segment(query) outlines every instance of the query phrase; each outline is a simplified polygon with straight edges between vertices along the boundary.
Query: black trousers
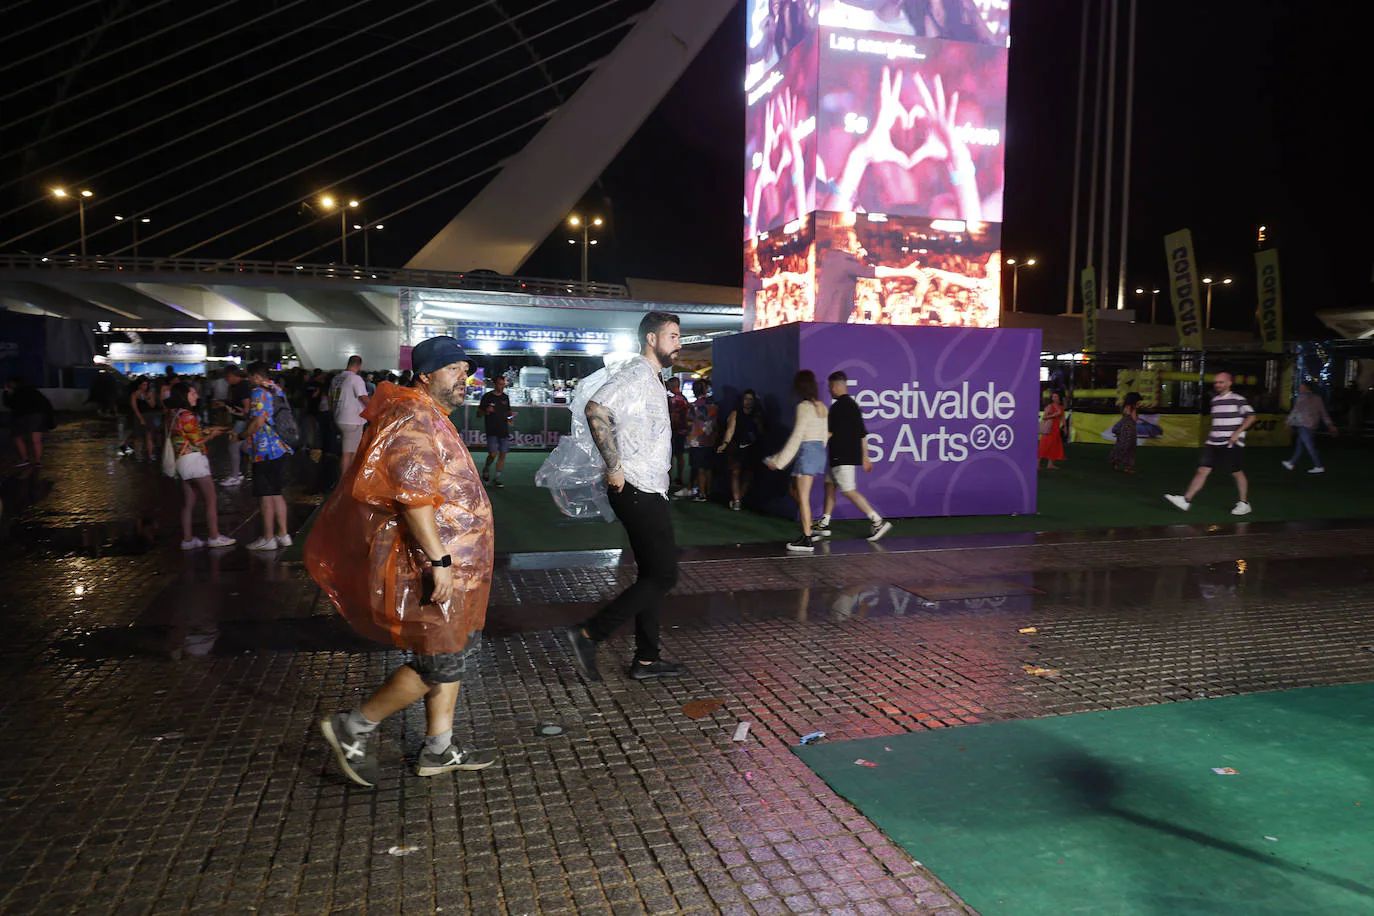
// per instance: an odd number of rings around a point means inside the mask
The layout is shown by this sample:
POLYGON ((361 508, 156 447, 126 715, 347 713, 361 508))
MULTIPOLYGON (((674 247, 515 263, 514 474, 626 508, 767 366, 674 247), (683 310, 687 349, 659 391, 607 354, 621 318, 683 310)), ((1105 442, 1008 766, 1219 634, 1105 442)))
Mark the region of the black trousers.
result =
POLYGON ((608 638, 630 617, 635 618, 636 660, 650 662, 659 660, 659 614, 661 601, 677 582, 678 566, 677 550, 668 500, 663 495, 640 491, 627 482, 621 492, 609 491, 609 502, 626 530, 637 566, 637 581, 584 624, 592 641, 601 642, 608 638))

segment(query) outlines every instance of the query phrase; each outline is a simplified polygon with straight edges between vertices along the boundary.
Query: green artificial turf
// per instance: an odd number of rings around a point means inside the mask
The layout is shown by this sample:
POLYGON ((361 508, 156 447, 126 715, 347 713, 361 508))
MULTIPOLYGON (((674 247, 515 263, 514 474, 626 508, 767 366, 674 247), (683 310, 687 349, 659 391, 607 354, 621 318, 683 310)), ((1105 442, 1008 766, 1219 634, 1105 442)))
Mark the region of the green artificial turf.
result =
POLYGON ((1349 914, 1374 911, 1374 684, 1304 689, 956 728, 795 748, 797 755, 833 788, 984 916, 999 914, 1349 914), (1236 775, 1218 775, 1213 768, 1234 768, 1236 775))
MULTIPOLYGON (((1215 475, 1186 514, 1164 502, 1163 493, 1182 493, 1191 477, 1199 454, 1193 449, 1141 448, 1138 453, 1136 476, 1126 476, 1107 467, 1108 445, 1075 444, 1068 447, 1069 460, 1058 470, 1040 472, 1039 512, 1032 516, 984 516, 896 520, 891 537, 1003 532, 1075 530, 1194 523, 1231 523, 1236 491, 1228 475, 1215 475)), ((1374 487, 1369 483, 1370 452, 1355 447, 1340 449, 1325 444, 1326 475, 1284 471, 1280 463, 1290 450, 1247 448, 1246 459, 1254 511, 1246 520, 1267 521, 1374 516, 1374 487)), ((506 488, 490 491, 496 514, 496 548, 499 553, 618 548, 626 546, 620 526, 599 521, 575 521, 560 514, 547 491, 533 486, 533 475, 546 456, 542 453, 510 453, 505 476, 506 488)), ((674 501, 673 512, 678 542, 684 547, 791 540, 796 536, 796 522, 749 512, 731 512, 723 504, 674 501)), ((835 537, 858 538, 867 533, 866 520, 836 522, 835 537)), ((474 455, 480 465, 485 456, 474 455)))

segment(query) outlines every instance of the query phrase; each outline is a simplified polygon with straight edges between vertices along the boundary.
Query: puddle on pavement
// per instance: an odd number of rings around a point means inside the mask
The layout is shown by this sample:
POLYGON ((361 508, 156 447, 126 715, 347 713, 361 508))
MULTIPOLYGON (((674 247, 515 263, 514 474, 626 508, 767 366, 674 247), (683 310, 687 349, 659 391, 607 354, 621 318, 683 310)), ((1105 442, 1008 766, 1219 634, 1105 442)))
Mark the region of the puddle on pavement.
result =
MULTIPOLYGON (((929 602, 898 586, 880 583, 867 583, 845 587, 816 587, 796 589, 719 592, 670 596, 662 603, 661 622, 665 628, 676 626, 697 629, 748 621, 790 620, 798 622, 841 623, 852 620, 922 615, 933 616, 1006 613, 1025 614, 1037 592, 1024 584, 1021 594, 961 597, 929 602)), ((492 605, 484 632, 492 638, 565 627, 586 619, 605 602, 492 605)))
POLYGON ((335 615, 318 615, 304 618, 278 618, 270 620, 236 620, 220 622, 191 619, 175 624, 96 628, 73 637, 55 642, 51 648, 63 658, 98 661, 118 658, 149 657, 176 659, 187 657, 228 657, 254 652, 334 652, 365 653, 387 651, 390 647, 370 642, 354 634, 343 619, 335 615))
POLYGON ((154 518, 123 521, 88 523, 66 526, 46 525, 31 523, 16 523, 8 529, 6 539, 22 552, 37 552, 60 557, 103 557, 136 556, 148 553, 156 547, 159 528, 154 518))

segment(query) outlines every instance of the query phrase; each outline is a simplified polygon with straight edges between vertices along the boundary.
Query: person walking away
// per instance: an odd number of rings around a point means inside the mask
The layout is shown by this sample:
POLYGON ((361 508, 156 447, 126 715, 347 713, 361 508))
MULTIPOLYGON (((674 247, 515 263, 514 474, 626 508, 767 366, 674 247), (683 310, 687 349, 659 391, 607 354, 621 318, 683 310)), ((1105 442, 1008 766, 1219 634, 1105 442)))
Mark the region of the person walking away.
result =
POLYGON ((415 766, 420 777, 487 768, 497 759, 494 752, 466 747, 453 739, 454 715, 463 677, 475 667, 490 593, 494 556, 493 512, 470 453, 449 418, 464 402, 468 367, 466 352, 452 336, 424 340, 412 350, 415 387, 381 384, 362 412, 366 423, 358 458, 324 505, 305 545, 305 566, 352 628, 366 638, 394 645, 408 652, 408 657, 362 705, 324 717, 318 726, 344 776, 362 786, 375 787, 381 779, 378 750, 380 722, 424 699, 426 735, 415 766))
POLYGON ((741 396, 739 404, 728 416, 725 434, 717 451, 726 453, 730 477, 731 495, 730 508, 734 511, 741 511, 742 503, 750 488, 755 470, 762 457, 759 453, 764 431, 763 415, 755 392, 751 389, 746 389, 741 396))
POLYGON ((1046 469, 1058 469, 1054 462, 1065 460, 1065 455, 1062 434, 1062 428, 1065 409, 1061 393, 1053 390, 1050 394, 1050 401, 1044 410, 1040 425, 1039 435, 1038 460, 1044 460, 1046 469))
POLYGON ((881 516, 857 489, 857 473, 860 467, 869 474, 873 467, 865 447, 866 429, 860 409, 848 392, 849 381, 843 370, 830 373, 828 381, 832 402, 828 415, 829 445, 829 466, 826 478, 823 514, 814 527, 815 534, 829 537, 831 517, 835 507, 837 490, 852 502, 870 521, 871 529, 866 541, 876 542, 891 531, 893 525, 881 516))
POLYGON ((638 326, 639 356, 615 374, 593 394, 585 409, 590 434, 606 466, 607 498, 628 537, 637 568, 637 581, 586 621, 564 631, 580 673, 589 681, 601 681, 596 655, 598 647, 631 617, 635 622, 635 654, 626 674, 634 681, 681 675, 680 665, 661 658, 659 614, 661 601, 678 581, 678 556, 668 496, 671 462, 671 423, 661 378, 662 370, 670 368, 680 351, 680 321, 676 315, 655 311, 645 315, 638 326))
POLYGON ((1321 397, 1310 382, 1304 381, 1299 384, 1299 394, 1286 420, 1287 424, 1292 427, 1297 438, 1293 454, 1289 459, 1282 462, 1283 468, 1294 471, 1304 449, 1308 452, 1313 466, 1308 470, 1309 474, 1324 474, 1324 466, 1315 446, 1315 438, 1318 428, 1324 425, 1334 437, 1339 431, 1333 422, 1321 397))
POLYGON ((47 397, 37 388, 28 384, 22 376, 14 376, 5 383, 4 402, 11 412, 11 434, 19 460, 17 467, 42 464, 43 452, 43 434, 54 427, 53 407, 47 397))
POLYGON ((341 437, 341 476, 345 476, 358 448, 364 423, 362 412, 367 403, 369 395, 367 385, 361 374, 362 358, 358 354, 349 357, 345 371, 341 373, 337 396, 333 400, 334 419, 341 437))
POLYGON ((1135 474, 1135 457, 1138 440, 1138 407, 1141 397, 1137 392, 1130 392, 1124 397, 1121 418, 1113 427, 1115 443, 1109 457, 1109 463, 1114 470, 1129 474, 1135 474))
POLYGON ((1243 470, 1243 454, 1246 432, 1256 421, 1254 410, 1244 397, 1232 390, 1234 376, 1228 371, 1218 371, 1214 378, 1214 395, 1211 402, 1211 427, 1198 468, 1184 495, 1165 495, 1166 500, 1181 510, 1188 511, 1193 498, 1202 488, 1211 472, 1217 470, 1231 473, 1237 487, 1238 501, 1231 511, 1232 515, 1241 516, 1250 514, 1252 510, 1248 497, 1248 482, 1243 470))
POLYGON ((690 470, 694 492, 693 499, 697 502, 707 502, 712 490, 712 466, 716 450, 718 430, 718 406, 710 399, 708 381, 696 378, 692 383, 692 390, 695 399, 689 410, 689 429, 687 443, 690 470))
POLYGON ((681 379, 674 377, 668 380, 666 386, 671 429, 673 483, 675 490, 673 495, 681 497, 690 495, 691 487, 684 475, 687 470, 687 436, 690 427, 689 416, 689 403, 681 391, 681 379))
POLYGON ((318 462, 321 445, 321 431, 319 423, 319 403, 324 391, 324 376, 322 370, 317 369, 304 380, 303 389, 304 396, 302 424, 303 442, 312 454, 312 458, 318 462))
POLYGON ((227 426, 213 426, 202 430, 194 412, 200 400, 196 389, 182 381, 172 386, 167 403, 170 413, 168 428, 176 458, 177 477, 181 480, 183 502, 181 517, 183 538, 181 544, 183 551, 203 547, 222 548, 234 545, 237 540, 222 535, 219 526, 217 500, 209 465, 207 450, 207 441, 230 432, 227 426), (204 502, 208 541, 195 537, 193 531, 193 515, 198 496, 204 502))
POLYGON ((244 479, 242 472, 242 458, 248 446, 245 436, 253 387, 240 366, 233 365, 226 368, 225 373, 229 393, 226 408, 232 420, 232 428, 227 436, 229 475, 219 482, 224 486, 240 486, 244 479))
POLYGON ((487 452, 481 476, 484 483, 488 482, 490 469, 494 461, 496 468, 493 484, 496 488, 505 487, 501 479, 510 445, 510 424, 513 414, 510 398, 506 391, 507 380, 503 374, 496 374, 494 381, 494 390, 484 393, 479 402, 479 412, 484 418, 487 452))
POLYGON ((283 496, 287 458, 295 453, 277 433, 272 422, 278 398, 285 398, 284 393, 270 380, 268 364, 257 361, 249 366, 248 374, 251 385, 249 418, 245 433, 252 446, 253 476, 253 494, 259 498, 263 535, 246 546, 248 550, 268 551, 292 545, 292 539, 288 531, 287 507, 283 496))
POLYGON ((787 544, 787 550, 795 552, 814 552, 817 536, 813 533, 810 495, 814 478, 823 475, 826 469, 826 444, 829 436, 827 408, 819 401, 817 379, 811 370, 802 370, 794 377, 793 388, 798 400, 792 433, 780 452, 764 460, 764 466, 778 471, 795 460, 792 473, 791 496, 798 502, 802 532, 799 538, 787 544))
POLYGON ((140 460, 151 461, 153 454, 153 441, 151 416, 155 412, 153 396, 151 390, 151 382, 144 377, 137 382, 129 397, 130 410, 133 422, 132 436, 135 442, 141 440, 144 445, 144 453, 140 460))

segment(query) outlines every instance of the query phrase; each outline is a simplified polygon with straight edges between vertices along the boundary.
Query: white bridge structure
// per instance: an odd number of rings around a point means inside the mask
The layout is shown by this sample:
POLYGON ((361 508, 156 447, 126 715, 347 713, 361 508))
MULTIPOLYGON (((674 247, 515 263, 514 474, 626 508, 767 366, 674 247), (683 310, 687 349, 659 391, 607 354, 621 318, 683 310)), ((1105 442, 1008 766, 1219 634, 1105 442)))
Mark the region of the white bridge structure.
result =
POLYGON ((430 320, 423 333, 434 333, 434 319, 632 332, 641 314, 659 307, 681 314, 686 335, 708 335, 741 329, 740 305, 632 300, 625 286, 517 276, 528 257, 561 222, 666 94, 734 6, 734 0, 657 0, 522 150, 507 160, 484 189, 400 270, 284 262, 0 254, 0 308, 20 312, 109 324, 112 331, 189 332, 250 330, 286 333, 304 365, 335 367, 349 354, 360 353, 370 366, 396 366, 401 347, 415 342, 417 312, 430 320))

